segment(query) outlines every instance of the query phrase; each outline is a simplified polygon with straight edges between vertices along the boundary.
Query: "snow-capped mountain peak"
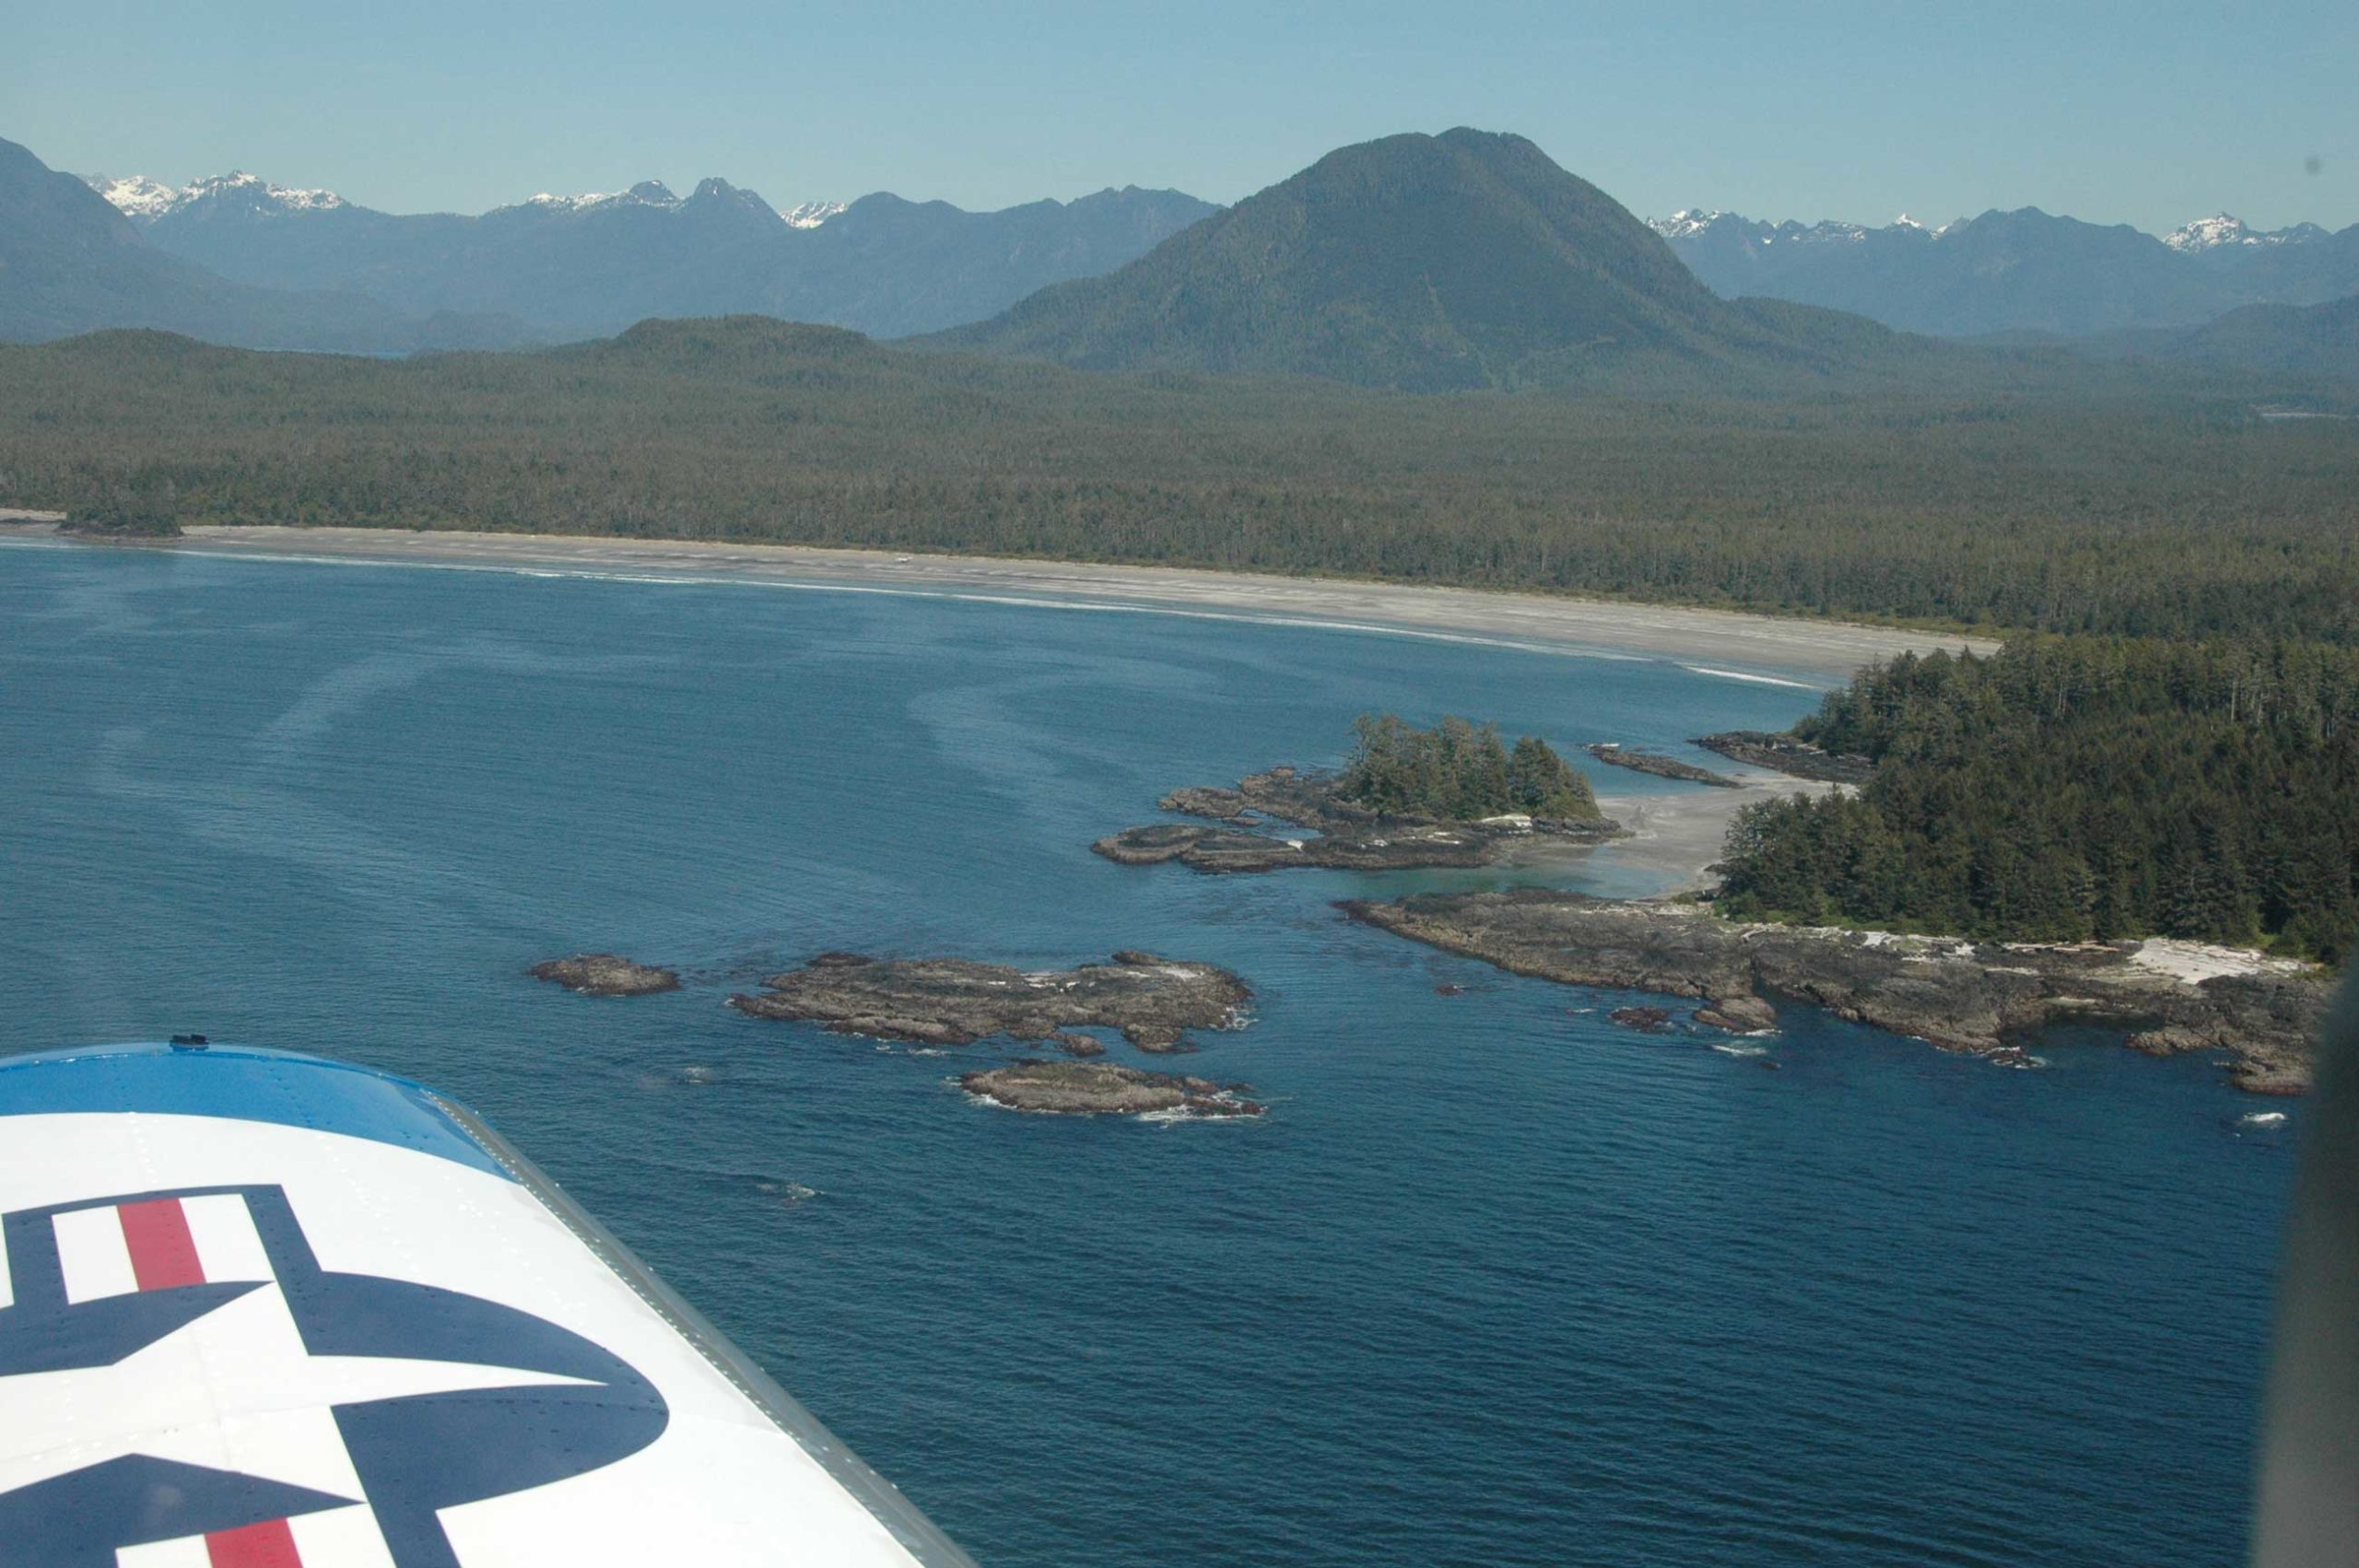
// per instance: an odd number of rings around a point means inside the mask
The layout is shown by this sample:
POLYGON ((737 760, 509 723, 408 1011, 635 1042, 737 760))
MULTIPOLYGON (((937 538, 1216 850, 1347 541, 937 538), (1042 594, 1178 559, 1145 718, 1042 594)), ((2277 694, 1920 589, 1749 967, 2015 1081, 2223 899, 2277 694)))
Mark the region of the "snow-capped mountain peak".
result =
POLYGON ((135 218, 153 218, 170 209, 182 194, 177 188, 141 174, 122 178, 92 173, 79 178, 125 216, 135 218))
POLYGON ((241 170, 194 181, 181 194, 173 205, 175 210, 209 198, 238 200, 264 210, 278 213, 334 210, 351 205, 331 190, 283 187, 252 174, 241 170))
POLYGON ((100 175, 82 175, 82 181, 132 219, 146 222, 161 218, 207 201, 233 202, 268 215, 334 210, 350 205, 333 191, 283 187, 244 171, 234 172, 198 180, 181 189, 146 176, 114 177, 100 175))
MULTIPOLYGON (((1741 243, 1751 246, 1856 244, 1873 232, 1863 225, 1827 219, 1808 225, 1790 219, 1774 223, 1720 210, 1686 209, 1664 218, 1649 218, 1649 226, 1669 241, 1696 240, 1716 231, 1734 235, 1741 243)), ((1895 231, 1923 234, 1934 232, 1905 216, 1892 227, 1895 231)))
POLYGON ((622 192, 583 193, 575 194, 536 193, 520 205, 545 210, 579 213, 611 207, 647 206, 668 210, 681 205, 681 200, 661 181, 643 181, 622 192))
POLYGON ((544 192, 536 193, 519 205, 530 207, 563 211, 579 211, 590 208, 616 199, 615 193, 587 193, 573 194, 560 194, 544 192))
POLYGON ((2229 245, 2257 243, 2259 240, 2249 232, 2243 221, 2231 215, 2222 213, 2188 222, 2163 237, 2163 242, 2174 250, 2183 252, 2204 252, 2229 245))
POLYGON ((2273 246, 2302 243, 2327 237, 2327 231, 2313 223, 2304 222, 2272 231, 2253 231, 2240 219, 2224 213, 2189 222, 2163 237, 2163 243, 2184 253, 2196 253, 2234 246, 2273 246))
POLYGON ((1693 238, 1702 233, 1725 215, 1718 211, 1690 208, 1678 211, 1668 216, 1647 219, 1650 228, 1666 240, 1676 240, 1693 238))
MULTIPOLYGON (((611 206, 648 206, 669 210, 685 204, 660 181, 643 181, 622 193, 588 193, 571 195, 540 193, 521 205, 549 211, 583 212, 611 206)), ((775 211, 788 226, 798 228, 815 228, 846 209, 846 204, 834 202, 810 202, 775 211)), ((699 184, 696 194, 709 198, 718 195, 758 202, 753 193, 710 178, 699 184)))

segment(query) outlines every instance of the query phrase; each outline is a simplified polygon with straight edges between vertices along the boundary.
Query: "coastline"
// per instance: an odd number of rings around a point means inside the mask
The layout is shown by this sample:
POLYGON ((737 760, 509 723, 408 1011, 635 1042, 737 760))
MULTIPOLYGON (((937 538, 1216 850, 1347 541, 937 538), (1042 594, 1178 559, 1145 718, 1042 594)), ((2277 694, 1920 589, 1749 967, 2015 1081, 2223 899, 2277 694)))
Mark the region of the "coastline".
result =
MULTIPOLYGON (((2008 942, 1724 919, 1704 907, 1662 899, 1607 900, 1559 889, 1532 888, 1425 894, 1386 902, 1350 898, 1337 905, 1349 919, 1511 973, 1587 989, 1635 990, 1700 1000, 1693 1024, 1740 1035, 1775 1028, 1778 1006, 1796 1004, 2014 1069, 2044 1065, 2025 1045, 2052 1024, 2088 1024, 2120 1031, 2128 1047, 2158 1057, 2201 1051, 2224 1059, 2232 1086, 2259 1095, 2302 1094, 2311 1087, 2316 1044, 2332 989, 2330 978, 2305 965, 2170 940, 2068 943, 2008 942)), ((1647 1008, 1646 1028, 1669 1021, 1668 1010, 1647 1008)))
MULTIPOLYGON (((1158 614, 1366 631, 1560 652, 1610 652, 1669 660, 1707 676, 1772 682, 1814 691, 1848 678, 1860 666, 1907 652, 1967 646, 1985 653, 1998 647, 1993 639, 1730 611, 1500 591, 1226 572, 1193 568, 930 555, 776 544, 357 528, 194 525, 177 539, 138 544, 138 548, 202 556, 607 576, 658 581, 730 582, 823 591, 875 592, 1103 612, 1158 614)), ((53 514, 0 511, 0 540, 57 541, 53 514)))

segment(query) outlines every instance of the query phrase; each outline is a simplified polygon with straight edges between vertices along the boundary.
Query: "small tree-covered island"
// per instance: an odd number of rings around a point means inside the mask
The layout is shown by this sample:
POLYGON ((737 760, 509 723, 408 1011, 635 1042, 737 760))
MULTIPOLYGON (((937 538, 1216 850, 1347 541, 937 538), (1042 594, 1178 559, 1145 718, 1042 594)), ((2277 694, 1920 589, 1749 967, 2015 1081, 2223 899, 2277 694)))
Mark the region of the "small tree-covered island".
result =
POLYGON ((1292 867, 1372 870, 1490 865, 1547 848, 1587 848, 1622 835, 1621 827, 1602 813, 1587 778, 1538 737, 1523 736, 1510 749, 1494 726, 1447 716, 1431 730, 1417 730, 1396 716, 1370 714, 1356 721, 1356 746, 1344 767, 1334 772, 1283 766, 1241 779, 1234 788, 1186 788, 1163 797, 1161 809, 1222 825, 1154 824, 1128 829, 1093 844, 1096 853, 1128 866, 1176 861, 1205 872, 1261 872, 1292 867))
POLYGON ((2049 1024, 2080 1022, 2120 1027, 2131 1046, 2154 1053, 2223 1052, 2238 1086, 2269 1094, 2306 1088, 2330 975, 2359 942, 2359 649, 2291 641, 2180 642, 2085 637, 2021 638, 1993 656, 1907 656, 1864 672, 1786 735, 1709 738, 1746 760, 1825 781, 1833 760, 1854 780, 1816 795, 1785 795, 1743 808, 1729 833, 1717 889, 1682 900, 1605 900, 1552 888, 1444 894, 1343 906, 1351 918, 1525 975, 1701 999, 1695 1024, 1745 1033, 1773 1025, 1784 999, 2020 1067, 2036 1064, 2024 1037, 2049 1024))
POLYGON ((1363 715, 1356 723, 1356 747, 1337 783, 1336 798, 1345 804, 1388 816, 1479 822, 1514 814, 1559 825, 1594 825, 1602 816, 1589 781, 1537 736, 1523 736, 1508 749, 1496 727, 1446 715, 1433 731, 1417 731, 1394 715, 1363 715))

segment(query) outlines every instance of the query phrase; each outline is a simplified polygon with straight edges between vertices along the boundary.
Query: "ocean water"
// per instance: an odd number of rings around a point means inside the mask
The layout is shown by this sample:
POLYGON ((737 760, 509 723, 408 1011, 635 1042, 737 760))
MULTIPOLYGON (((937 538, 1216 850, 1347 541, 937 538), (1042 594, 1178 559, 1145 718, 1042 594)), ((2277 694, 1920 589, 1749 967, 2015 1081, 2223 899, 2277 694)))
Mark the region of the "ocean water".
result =
MULTIPOLYGON (((2277 1228, 2300 1118, 2263 1129, 2207 1060, 2147 1061, 2093 1034, 2046 1041, 2047 1071, 2012 1072, 1794 1010, 1761 1057, 1707 1035, 1634 1036, 1603 1020, 1625 998, 1519 979, 1342 921, 1334 898, 1487 876, 1215 878, 1107 864, 1086 849, 1175 785, 1340 755, 1358 711, 1481 714, 1568 746, 1790 723, 1815 695, 1649 661, 1554 655, 1302 627, 833 593, 0 547, 0 1049, 191 1031, 352 1058, 436 1083, 484 1112, 986 1564, 2224 1564, 2239 1559, 2277 1228), (829 947, 1062 965, 1129 945, 1231 965, 1258 990, 1251 1027, 1209 1037, 1188 1069, 1253 1082, 1273 1109, 1249 1126, 1027 1117, 968 1102, 951 1075, 1014 1049, 930 1053, 736 1016, 727 990, 829 947), (684 966, 685 991, 628 1001, 581 999, 522 977, 532 961, 590 947, 684 966)), ((1608 859, 1561 872, 1573 885, 1638 891, 1608 859)))

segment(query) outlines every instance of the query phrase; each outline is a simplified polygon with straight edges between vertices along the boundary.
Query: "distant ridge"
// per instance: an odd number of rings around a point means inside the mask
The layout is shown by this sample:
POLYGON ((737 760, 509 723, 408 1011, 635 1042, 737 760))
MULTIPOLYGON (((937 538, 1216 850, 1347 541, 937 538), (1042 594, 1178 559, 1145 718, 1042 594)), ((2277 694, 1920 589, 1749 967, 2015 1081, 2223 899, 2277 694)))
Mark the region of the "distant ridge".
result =
POLYGON ((937 345, 1091 368, 1302 374, 1419 392, 1702 375, 1739 378, 1832 372, 1915 352, 1874 323, 1786 306, 1731 305, 1702 286, 1654 231, 1596 187, 1563 170, 1524 137, 1461 128, 1437 135, 1403 135, 1339 149, 1297 175, 1184 230, 1123 269, 1043 290, 991 322, 940 335, 937 345))
POLYGON ((2120 332, 2079 340, 2071 346, 2091 357, 2143 359, 2216 369, 2236 369, 2279 376, 2328 377, 2359 381, 2359 295, 2314 306, 2260 305, 2246 307, 2198 327, 2120 332))
POLYGON ((241 285, 146 244, 134 225, 105 198, 73 175, 53 171, 24 146, 0 139, 0 339, 41 340, 107 328, 154 328, 241 346, 385 354, 460 344, 511 346, 526 335, 513 322, 448 316, 410 316, 370 298, 324 292, 276 290, 241 285))
POLYGON ((513 317, 552 339, 611 334, 641 319, 757 312, 898 337, 986 318, 1046 284, 1106 271, 1216 208, 1182 193, 1129 188, 981 213, 878 193, 850 204, 805 202, 781 211, 756 192, 709 177, 684 197, 654 180, 609 193, 543 194, 480 215, 395 215, 361 206, 328 191, 293 189, 243 172, 176 186, 144 177, 87 176, 87 183, 125 213, 151 246, 252 287, 358 294, 409 315, 452 312, 513 317))
POLYGON ((2333 234, 2311 223, 2260 232, 2224 214, 2197 220, 2159 237, 2124 226, 2101 226, 2025 208, 1989 212, 1931 228, 1906 218, 1878 228, 1852 223, 1766 223, 1728 212, 1686 210, 1651 223, 1702 282, 1725 298, 1774 297, 1864 314, 1900 330, 1963 336, 2025 332, 2083 334, 2132 328, 2196 325, 2252 304, 2312 305, 2359 293, 2359 225, 2333 234))

